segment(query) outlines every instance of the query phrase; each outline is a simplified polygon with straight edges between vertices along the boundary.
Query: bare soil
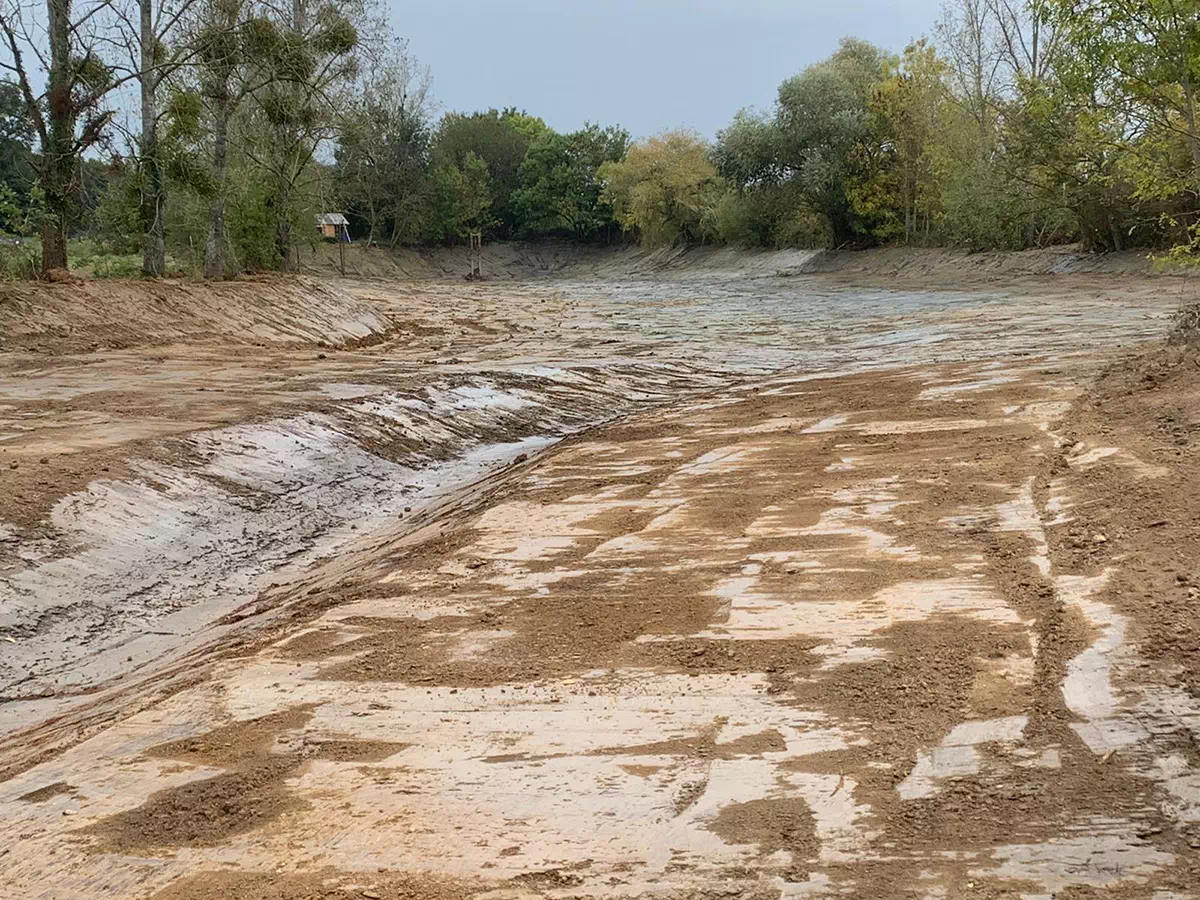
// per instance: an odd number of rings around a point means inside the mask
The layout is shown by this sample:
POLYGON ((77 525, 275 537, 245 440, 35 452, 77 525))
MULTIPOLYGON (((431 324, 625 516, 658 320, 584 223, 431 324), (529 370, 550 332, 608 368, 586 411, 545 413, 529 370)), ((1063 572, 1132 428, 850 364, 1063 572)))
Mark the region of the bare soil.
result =
POLYGON ((921 284, 948 261, 911 261, 911 283, 882 288, 823 275, 712 275, 736 261, 713 257, 706 275, 677 260, 639 260, 655 278, 589 281, 580 274, 614 260, 544 261, 553 278, 502 285, 342 283, 388 322, 382 342, 359 350, 269 349, 248 360, 233 344, 53 356, 6 353, 2 425, 12 493, 0 500, 0 632, 11 700, 0 708, 0 883, 6 897, 278 900, 797 897, 1187 900, 1200 882, 1200 525, 1200 356, 1162 340, 1183 279, 1102 281, 1104 272, 951 293, 921 284))

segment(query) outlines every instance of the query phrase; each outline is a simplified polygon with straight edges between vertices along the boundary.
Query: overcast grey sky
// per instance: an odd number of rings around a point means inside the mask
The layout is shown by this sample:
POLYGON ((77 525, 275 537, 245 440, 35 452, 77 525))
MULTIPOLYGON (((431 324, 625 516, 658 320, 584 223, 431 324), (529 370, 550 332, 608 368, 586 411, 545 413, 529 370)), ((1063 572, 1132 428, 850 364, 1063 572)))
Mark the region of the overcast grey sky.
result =
POLYGON ((467 111, 513 105, 543 117, 556 130, 572 130, 587 121, 623 125, 639 138, 677 125, 694 128, 711 138, 742 106, 770 107, 779 82, 832 52, 841 36, 858 36, 899 52, 910 39, 931 33, 942 0, 501 0, 389 0, 396 32, 409 39, 411 52, 433 68, 434 92, 443 109, 467 111))

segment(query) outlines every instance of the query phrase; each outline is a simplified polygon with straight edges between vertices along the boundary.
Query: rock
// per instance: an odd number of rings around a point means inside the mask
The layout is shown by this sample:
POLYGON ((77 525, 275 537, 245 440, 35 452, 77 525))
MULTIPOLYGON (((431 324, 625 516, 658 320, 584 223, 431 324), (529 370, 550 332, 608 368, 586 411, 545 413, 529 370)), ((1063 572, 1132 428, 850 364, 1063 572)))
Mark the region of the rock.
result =
POLYGON ((362 890, 361 895, 368 900, 380 900, 381 896, 379 893, 369 890, 362 890))
POLYGON ((45 279, 51 283, 60 284, 71 283, 75 280, 68 270, 61 268, 54 268, 46 270, 45 279))
POLYGON ((1103 534, 1097 533, 1092 536, 1093 543, 1101 544, 1106 543, 1108 540, 1107 536, 1103 534))
POLYGON ((528 454, 522 453, 513 458, 513 464, 519 464, 528 461, 528 454))
POLYGON ((49 461, 48 457, 41 457, 39 461, 41 464, 45 465, 49 463, 49 461))
POLYGON ((317 355, 317 359, 319 360, 323 360, 327 358, 327 354, 323 353, 318 353, 317 355))

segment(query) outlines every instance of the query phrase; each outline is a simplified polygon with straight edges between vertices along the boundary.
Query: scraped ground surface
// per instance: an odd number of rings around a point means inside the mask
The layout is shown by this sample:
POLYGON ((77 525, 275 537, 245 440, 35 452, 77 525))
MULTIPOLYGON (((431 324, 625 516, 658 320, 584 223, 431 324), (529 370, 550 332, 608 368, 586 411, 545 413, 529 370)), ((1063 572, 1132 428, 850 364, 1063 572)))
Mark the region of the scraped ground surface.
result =
POLYGON ((508 285, 342 283, 390 325, 377 344, 362 350, 174 345, 59 355, 18 351, 0 355, 0 687, 0 895, 21 898, 533 898, 537 897, 1188 898, 1200 896, 1200 464, 1200 366, 1194 353, 1160 343, 1182 290, 1175 279, 1110 282, 1079 276, 952 291, 932 286, 707 274, 597 281, 570 275, 508 285))

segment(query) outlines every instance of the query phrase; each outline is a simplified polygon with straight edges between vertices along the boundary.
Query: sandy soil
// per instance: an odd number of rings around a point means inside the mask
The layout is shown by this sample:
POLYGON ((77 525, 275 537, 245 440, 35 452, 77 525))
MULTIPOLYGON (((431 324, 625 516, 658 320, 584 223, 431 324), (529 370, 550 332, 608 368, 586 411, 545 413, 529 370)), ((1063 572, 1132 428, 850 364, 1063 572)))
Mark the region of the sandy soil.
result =
POLYGON ((0 729, 0 886, 13 898, 529 898, 536 897, 1191 898, 1200 879, 1200 593, 1198 509, 1200 365, 1194 352, 1155 345, 1187 284, 1179 280, 1026 277, 964 291, 913 281, 688 272, 600 279, 568 266, 549 278, 513 283, 341 281, 337 289, 385 321, 378 344, 349 351, 290 343, 253 351, 220 340, 81 352, 0 353, 0 729))

